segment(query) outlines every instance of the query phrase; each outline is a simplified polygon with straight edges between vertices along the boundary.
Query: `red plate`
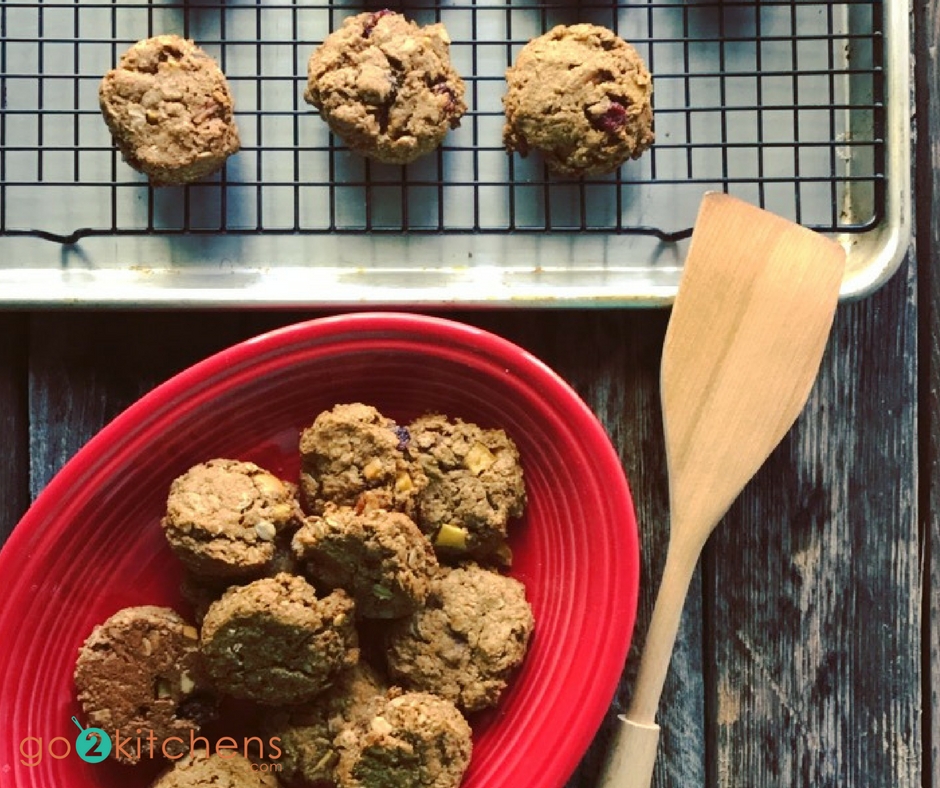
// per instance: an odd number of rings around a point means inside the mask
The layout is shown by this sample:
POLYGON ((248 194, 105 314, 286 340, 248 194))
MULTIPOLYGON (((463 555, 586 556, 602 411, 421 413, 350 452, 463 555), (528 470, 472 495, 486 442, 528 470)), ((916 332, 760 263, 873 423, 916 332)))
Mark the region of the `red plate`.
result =
POLYGON ((297 475, 297 434, 322 410, 344 401, 367 401, 401 422, 431 410, 504 429, 518 442, 530 495, 526 516, 513 528, 514 575, 525 583, 537 622, 528 658, 496 711, 474 718, 475 748, 466 788, 558 788, 564 784, 593 738, 613 697, 629 645, 636 610, 639 562, 635 513, 622 466, 601 425, 575 392, 545 365, 524 350, 490 333, 447 320, 403 314, 352 314, 289 326, 235 346, 182 372, 134 404, 93 438, 50 483, 17 527, 0 555, 4 597, 0 618, 0 784, 5 788, 146 787, 154 769, 85 763, 77 754, 72 672, 77 650, 94 626, 122 607, 147 603, 183 607, 178 590, 180 571, 158 528, 170 481, 194 463, 221 456, 251 460, 291 479, 297 475))

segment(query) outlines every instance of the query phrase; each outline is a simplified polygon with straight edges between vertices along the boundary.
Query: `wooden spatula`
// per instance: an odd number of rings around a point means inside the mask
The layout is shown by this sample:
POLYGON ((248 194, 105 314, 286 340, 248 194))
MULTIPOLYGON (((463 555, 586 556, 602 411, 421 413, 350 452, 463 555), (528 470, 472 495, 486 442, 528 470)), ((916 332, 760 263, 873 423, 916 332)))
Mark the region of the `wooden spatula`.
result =
POLYGON ((661 393, 669 483, 670 537, 665 566, 628 712, 623 717, 598 786, 602 788, 647 788, 651 781, 659 735, 655 717, 691 577, 706 539, 744 487, 788 431, 804 405, 816 377, 833 320, 845 263, 844 249, 825 237, 727 195, 709 192, 702 202, 665 338, 661 368, 661 393))

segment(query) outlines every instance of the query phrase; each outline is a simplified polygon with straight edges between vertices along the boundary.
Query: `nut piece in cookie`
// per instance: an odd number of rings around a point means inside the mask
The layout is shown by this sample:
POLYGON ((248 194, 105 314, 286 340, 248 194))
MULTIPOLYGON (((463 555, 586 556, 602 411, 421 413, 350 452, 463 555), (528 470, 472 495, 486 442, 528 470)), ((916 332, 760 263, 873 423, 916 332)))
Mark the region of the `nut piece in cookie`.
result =
POLYGON ((436 149, 466 110, 464 82, 451 65, 449 53, 450 40, 443 25, 439 23, 422 27, 387 9, 349 17, 315 51, 308 61, 308 85, 304 95, 306 101, 316 107, 333 132, 356 152, 385 163, 406 164, 436 149))
POLYGON ((340 675, 329 689, 308 704, 288 709, 273 710, 262 720, 261 725, 265 741, 277 736, 282 754, 277 761, 281 769, 278 775, 281 781, 292 786, 304 786, 335 783, 335 768, 339 758, 334 739, 339 732, 364 716, 371 716, 377 706, 384 704, 387 688, 377 673, 365 663, 361 662, 340 675))
POLYGON ((227 158, 239 150, 240 142, 233 111, 233 100, 227 81, 215 61, 193 42, 174 35, 161 35, 135 43, 121 58, 117 67, 106 74, 99 86, 100 108, 115 143, 130 166, 147 175, 153 185, 184 184, 213 173, 222 167, 227 158))
POLYGON ((323 515, 310 517, 294 536, 292 543, 297 559, 306 563, 307 573, 317 582, 331 588, 343 588, 354 597, 358 616, 364 618, 394 618, 407 615, 423 604, 429 592, 431 579, 438 567, 436 556, 428 540, 406 514, 378 509, 366 509, 360 513, 349 507, 328 507, 323 515))
POLYGON ((391 677, 407 688, 434 693, 450 700, 468 713, 496 705, 512 670, 523 661, 534 625, 532 610, 526 599, 524 586, 513 578, 470 564, 455 568, 444 568, 433 585, 427 606, 395 624, 390 634, 387 658, 391 677))
POLYGON ((313 587, 300 577, 284 573, 271 578, 264 578, 242 586, 234 586, 209 607, 202 625, 201 645, 206 667, 218 690, 234 697, 270 705, 304 703, 328 688, 339 672, 357 662, 359 656, 354 618, 354 603, 344 591, 337 590, 321 600, 317 598, 313 587))
POLYGON ((426 693, 410 693, 398 694, 393 691, 385 703, 377 708, 372 716, 364 718, 338 735, 336 741, 340 756, 336 772, 338 788, 387 788, 391 786, 413 786, 417 788, 458 788, 469 764, 472 751, 471 727, 454 705, 445 699, 426 693))
POLYGON ((276 537, 283 531, 299 524, 299 510, 291 486, 252 463, 227 459, 215 459, 197 465, 173 481, 168 497, 166 514, 162 521, 164 533, 171 547, 189 571, 199 576, 210 578, 246 579, 259 576, 272 566, 277 554, 276 537))
POLYGON ((506 150, 526 156, 531 150, 540 151, 551 170, 560 175, 576 177, 612 172, 629 159, 637 159, 653 143, 652 78, 642 59, 633 47, 606 28, 590 24, 577 24, 569 26, 560 25, 527 43, 506 73, 508 88, 503 100, 506 118, 503 134, 506 150))
POLYGON ((517 447, 503 430, 485 429, 458 419, 451 421, 440 415, 430 415, 418 419, 409 426, 410 437, 409 452, 428 479, 418 494, 416 523, 427 534, 440 554, 455 557, 489 558, 504 551, 508 520, 522 515, 526 499, 522 468, 517 447))
POLYGON ((318 415, 313 424, 302 432, 300 440, 301 469, 300 486, 301 503, 307 513, 322 514, 329 502, 340 506, 370 506, 409 513, 413 510, 414 499, 424 482, 419 470, 406 460, 405 450, 410 440, 408 432, 371 406, 357 403, 339 405, 318 415))
MULTIPOLYGON (((190 732, 197 731, 215 717, 217 703, 208 688, 199 653, 199 636, 197 630, 171 609, 153 606, 123 608, 94 629, 80 649, 74 676, 78 699, 91 727, 98 727, 108 731, 151 731, 159 742, 175 736, 181 742, 189 742, 190 732)), ((136 764, 140 756, 136 749, 115 748, 112 753, 116 759, 136 764)), ((167 742, 167 751, 172 757, 185 751, 182 743, 174 750, 175 742, 167 742)))
POLYGON ((195 752, 185 756, 156 779, 149 788, 278 788, 279 783, 273 774, 258 768, 242 754, 235 752, 218 753, 207 756, 205 750, 197 748, 195 752))

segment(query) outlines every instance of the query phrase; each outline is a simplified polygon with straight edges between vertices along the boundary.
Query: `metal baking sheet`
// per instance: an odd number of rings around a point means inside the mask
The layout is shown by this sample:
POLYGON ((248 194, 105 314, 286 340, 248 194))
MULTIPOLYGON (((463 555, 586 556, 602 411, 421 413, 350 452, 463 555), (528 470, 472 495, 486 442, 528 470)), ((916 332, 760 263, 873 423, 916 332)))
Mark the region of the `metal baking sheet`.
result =
POLYGON ((562 306, 641 306, 668 303, 675 292, 695 212, 705 190, 723 190, 839 239, 850 259, 841 295, 847 299, 869 294, 895 272, 910 238, 909 8, 896 0, 836 2, 800 0, 652 0, 642 3, 449 2, 391 6, 420 22, 443 21, 452 39, 451 58, 467 82, 470 110, 439 152, 406 167, 373 164, 347 151, 302 99, 308 55, 346 17, 364 6, 256 1, 45 0, 37 2, 1 2, 0 21, 0 305, 257 306, 392 304, 562 306), (656 143, 650 152, 611 176, 575 181, 551 177, 537 157, 507 156, 501 145, 503 73, 525 42, 558 24, 582 21, 610 26, 637 47, 654 73, 656 143), (232 85, 243 148, 214 179, 186 187, 152 188, 116 154, 97 108, 97 82, 132 42, 162 32, 191 37, 219 60, 232 85))

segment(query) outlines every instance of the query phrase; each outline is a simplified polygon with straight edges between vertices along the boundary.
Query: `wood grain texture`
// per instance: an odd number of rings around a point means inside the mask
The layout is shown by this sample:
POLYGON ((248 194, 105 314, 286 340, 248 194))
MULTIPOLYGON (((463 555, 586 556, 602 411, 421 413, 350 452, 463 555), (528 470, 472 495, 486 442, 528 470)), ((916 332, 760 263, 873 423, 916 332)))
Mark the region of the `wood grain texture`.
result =
POLYGON ((920 520, 927 582, 923 599, 926 618, 923 649, 925 657, 924 715, 925 735, 925 787, 940 788, 940 628, 937 624, 940 619, 940 273, 937 269, 940 252, 940 216, 935 206, 940 193, 940 92, 936 87, 940 82, 940 3, 935 0, 915 1, 914 39, 916 70, 916 104, 918 123, 918 141, 915 160, 915 182, 918 210, 917 215, 920 340, 918 359, 920 367, 919 385, 920 457, 920 520))
POLYGON ((840 308, 818 382, 797 425, 714 534, 714 571, 707 584, 714 613, 708 652, 714 667, 709 725, 716 733, 710 784, 718 786, 921 787, 920 733, 920 580, 916 496, 916 313, 912 269, 908 266, 881 291, 867 301, 840 308))
MULTIPOLYGON (((845 252, 831 240, 725 194, 708 194, 702 202, 664 344, 661 375, 667 455, 671 490, 672 543, 676 558, 697 557, 707 535, 787 431, 802 408, 815 379, 832 324, 845 264, 845 252)), ((645 710, 636 704, 634 710, 642 716, 645 710)))
POLYGON ((215 351, 274 326, 289 318, 255 313, 151 313, 92 312, 86 313, 40 313, 33 316, 30 338, 30 456, 31 460, 30 493, 35 497, 61 467, 110 420, 160 382, 215 351))
POLYGON ((15 525, 26 510, 29 502, 29 479, 27 388, 27 352, 28 316, 24 314, 0 314, 0 448, 0 546, 4 542, 15 525))

